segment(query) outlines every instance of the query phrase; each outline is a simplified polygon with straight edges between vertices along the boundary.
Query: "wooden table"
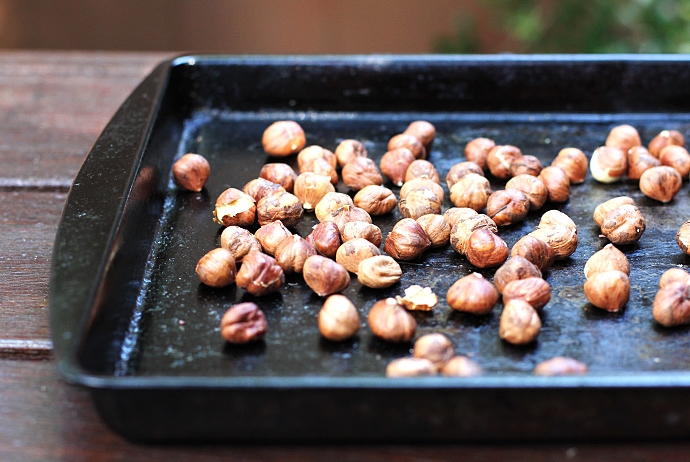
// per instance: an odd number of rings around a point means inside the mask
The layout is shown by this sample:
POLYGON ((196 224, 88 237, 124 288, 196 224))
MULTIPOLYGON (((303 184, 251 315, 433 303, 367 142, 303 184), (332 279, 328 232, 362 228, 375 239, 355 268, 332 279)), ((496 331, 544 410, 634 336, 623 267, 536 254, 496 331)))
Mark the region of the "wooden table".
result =
POLYGON ((569 442, 548 444, 400 446, 145 446, 129 443, 110 431, 100 420, 86 391, 62 382, 52 361, 48 319, 48 284, 52 244, 68 190, 84 158, 101 131, 121 103, 155 64, 166 58, 165 54, 4 52, 0 56, 0 198, 0 461, 47 460, 196 460, 381 460, 521 460, 542 461, 573 460, 656 460, 677 461, 690 459, 690 444, 681 442, 585 444, 569 442))

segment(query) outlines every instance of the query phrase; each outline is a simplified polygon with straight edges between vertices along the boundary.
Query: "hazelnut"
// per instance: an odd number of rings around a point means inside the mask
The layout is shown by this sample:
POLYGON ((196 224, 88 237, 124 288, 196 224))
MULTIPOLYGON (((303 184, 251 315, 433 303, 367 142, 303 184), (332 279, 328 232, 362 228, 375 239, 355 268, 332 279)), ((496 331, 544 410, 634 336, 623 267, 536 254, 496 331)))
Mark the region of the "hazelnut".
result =
POLYGON ((652 156, 658 158, 662 149, 669 145, 685 146, 685 141, 684 136, 679 132, 675 130, 664 130, 649 142, 649 151, 652 156))
POLYGON ((411 163, 406 171, 405 178, 405 182, 412 180, 414 178, 427 178, 437 183, 440 183, 440 178, 438 173, 436 169, 431 162, 421 159, 417 159, 411 163))
POLYGON ((487 165, 492 175, 497 178, 507 180, 511 175, 511 165, 522 157, 522 153, 519 148, 509 145, 496 145, 488 152, 487 159, 487 165))
POLYGON ((521 191, 514 189, 507 189, 494 192, 489 198, 486 205, 486 214, 495 222, 497 226, 505 226, 520 222, 526 217, 530 207, 530 202, 526 194, 521 191))
POLYGON ((442 201, 432 190, 426 187, 418 187, 409 191, 405 197, 400 200, 398 207, 402 216, 406 218, 416 219, 427 214, 441 214, 442 201))
POLYGON ((639 209, 633 205, 625 204, 609 212, 605 217, 601 225, 602 234, 614 244, 625 245, 638 241, 644 232, 646 227, 645 219, 639 209))
POLYGON ((311 172, 305 172, 300 174, 295 182, 294 193, 301 202, 303 209, 311 212, 315 207, 323 198, 327 194, 336 191, 331 181, 330 177, 321 175, 311 172))
POLYGON ((382 185, 383 179, 374 161, 368 158, 362 157, 356 157, 343 167, 342 172, 342 177, 343 183, 351 189, 358 191, 369 185, 382 185))
POLYGON ((358 207, 346 205, 332 212, 325 217, 323 221, 331 221, 335 223, 342 234, 342 232, 346 223, 354 221, 361 221, 369 223, 372 223, 371 216, 364 210, 358 207))
POLYGON ((405 130, 403 134, 411 135, 417 138, 421 141, 425 148, 427 155, 430 153, 436 134, 436 130, 433 124, 427 121, 419 120, 411 123, 405 130))
POLYGON ((549 244, 530 235, 526 235, 517 241, 512 247, 510 255, 512 257, 521 256, 533 264, 543 272, 549 269, 555 260, 555 252, 549 244))
POLYGON ((354 205, 353 199, 349 195, 337 192, 329 192, 317 203, 314 209, 316 217, 320 222, 324 220, 327 215, 340 208, 346 205, 350 206, 354 205))
POLYGON ((552 248, 554 252, 555 260, 564 260, 574 253, 577 247, 578 241, 577 232, 567 226, 559 225, 549 226, 551 227, 538 228, 529 235, 545 242, 552 248))
POLYGON ((660 161, 649 153, 645 148, 641 146, 631 148, 628 154, 628 168, 627 175, 630 180, 639 180, 645 171, 653 167, 657 167, 661 165, 660 161))
POLYGON ((399 281, 402 275, 402 271, 400 265, 391 257, 383 255, 379 255, 361 261, 358 266, 357 273, 359 282, 364 286, 377 289, 389 287, 399 281))
POLYGON ((335 168, 326 160, 323 158, 316 158, 304 163, 300 169, 300 174, 304 173, 309 172, 328 177, 333 185, 337 185, 338 181, 338 175, 335 168))
POLYGON ((671 282, 658 290, 653 302, 652 313, 655 320, 660 324, 667 327, 677 326, 690 323, 690 285, 684 282, 671 282))
POLYGON ((344 140, 336 147, 335 154, 337 162, 340 167, 344 167, 349 161, 356 157, 368 157, 367 151, 364 145, 359 141, 351 139, 344 140))
POLYGON ((243 192, 253 198, 257 203, 265 196, 280 192, 286 192, 284 188, 278 184, 263 178, 258 178, 250 181, 243 187, 243 192))
POLYGON ((452 186, 468 173, 474 173, 484 177, 484 173, 480 166, 473 162, 467 161, 455 164, 450 168, 446 176, 446 182, 449 189, 452 189, 452 186))
POLYGON ((565 226, 577 233, 577 226, 569 216, 564 213, 557 210, 549 210, 542 215, 538 228, 547 228, 552 226, 559 225, 565 226))
POLYGON ((664 288, 665 286, 675 282, 680 282, 684 284, 690 284, 690 274, 686 271, 680 268, 671 268, 662 274, 659 283, 659 288, 664 288))
POLYGON ((457 181, 450 189, 450 197, 451 201, 456 207, 465 208, 470 208, 478 212, 483 210, 486 206, 488 200, 492 193, 490 184, 488 179, 481 175, 473 173, 468 173, 457 181))
POLYGON ((431 333, 421 337, 414 343, 413 352, 413 357, 427 359, 433 363, 436 371, 440 371, 444 366, 454 355, 454 348, 450 340, 444 335, 440 333, 431 333))
POLYGON ((679 229, 676 235, 676 241, 681 251, 685 254, 690 255, 690 221, 686 221, 679 229))
POLYGON ((387 152, 382 157, 380 163, 380 169, 381 173, 391 180, 395 186, 402 186, 405 181, 405 176, 408 168, 415 159, 414 153, 406 148, 397 148, 387 152))
POLYGON ((584 287, 584 293, 592 305, 610 312, 618 312, 627 302, 630 295, 630 281, 628 275, 621 271, 615 270, 593 273, 585 282, 584 287))
POLYGON ((554 166, 549 166, 542 170, 538 177, 544 184, 547 190, 547 200, 551 202, 561 203, 567 201, 570 195, 570 183, 567 175, 560 167, 554 166))
POLYGON ((415 136, 408 134, 400 134, 391 138, 387 146, 387 150, 391 151, 398 148, 407 148, 412 152, 416 159, 426 159, 427 155, 427 152, 421 140, 415 136))
POLYGON ((355 335, 360 328, 360 321, 359 314, 354 304, 346 297, 342 295, 330 295, 325 301, 318 315, 318 324, 321 335, 327 339, 333 341, 343 341, 355 335))
POLYGON ((431 311, 438 302, 438 298, 430 287, 424 287, 417 285, 413 285, 404 290, 404 297, 396 296, 396 301, 405 308, 412 311, 431 311))
POLYGON ((285 281, 284 271, 277 263, 275 259, 270 256, 260 252, 252 251, 245 256, 236 277, 236 283, 238 287, 246 289, 251 294, 255 296, 263 296, 278 291, 285 281))
POLYGON ((444 212, 443 216, 447 223, 452 227, 460 221, 470 217, 478 215, 477 211, 473 209, 469 208, 457 207, 451 207, 444 212))
POLYGON ((510 172, 511 176, 517 176, 515 175, 525 174, 533 176, 538 176, 541 171, 542 171, 543 167, 539 159, 534 156, 530 155, 523 155, 522 157, 514 162, 510 166, 510 172))
POLYGON ((298 197, 288 192, 278 192, 262 198, 257 205, 257 216, 259 225, 263 226, 267 224, 278 220, 282 221, 285 226, 290 228, 296 226, 299 222, 303 213, 302 203, 298 197))
POLYGON ((426 178, 418 177, 404 183, 400 190, 399 195, 401 200, 405 198, 408 192, 419 187, 426 187, 432 190, 437 197, 443 202, 445 197, 445 193, 443 189, 440 184, 430 179, 426 178))
POLYGON ((172 169, 174 181, 181 188, 190 191, 197 192, 201 191, 210 175, 210 166, 208 162, 203 156, 192 153, 187 153, 175 162, 172 169))
POLYGON ((341 245, 341 235, 336 223, 329 221, 323 221, 314 227, 313 231, 308 237, 308 239, 319 253, 324 256, 330 258, 335 258, 338 249, 341 245))
POLYGON ((262 339, 267 331, 267 322, 264 314, 255 303, 249 302, 244 302, 232 306, 223 316, 221 320, 221 336, 230 343, 235 344, 244 344, 262 339))
POLYGON ((213 213, 215 222, 225 226, 249 226, 253 224, 256 216, 257 209, 255 201, 252 197, 237 189, 233 188, 228 188, 218 197, 215 205, 215 209, 213 213))
POLYGON ((299 124, 293 121, 277 121, 270 125, 264 132, 262 138, 262 144, 265 152, 272 156, 282 157, 299 152, 306 145, 306 139, 304 131, 299 124))
POLYGON ((593 218, 595 222, 598 226, 601 226, 603 222, 606 215, 611 211, 617 208, 622 205, 628 204, 635 205, 635 203, 633 199, 627 196, 620 196, 609 200, 603 203, 598 205, 595 209, 593 214, 593 218))
POLYGON ((638 131, 633 127, 625 124, 614 127, 609 133, 604 146, 617 148, 626 153, 633 147, 641 145, 641 140, 638 131))
POLYGON ((510 299, 505 305, 500 318, 499 327, 499 337, 511 344, 520 345, 526 344, 535 340, 541 329, 541 321, 536 310, 528 303, 519 299, 510 299))
POLYGON ((502 295, 504 306, 509 300, 518 299, 527 302, 534 308, 539 311, 549 302, 551 294, 550 287, 547 281, 539 277, 529 277, 527 278, 514 280, 509 282, 504 286, 502 295))
POLYGON ((293 234, 284 226, 283 222, 279 220, 267 224, 261 227, 255 232, 254 236, 261 246, 264 251, 270 255, 274 255, 278 247, 285 239, 289 238, 293 234))
POLYGON ((487 157, 490 150, 496 146, 493 140, 485 138, 477 138, 470 141, 465 148, 465 155, 468 161, 474 162, 484 170, 487 170, 487 157))
POLYGON ((470 216, 458 222, 451 228, 450 241, 451 245, 456 251, 462 255, 466 255, 469 238, 473 231, 482 228, 487 228, 493 232, 497 232, 497 227, 491 218, 483 214, 475 214, 477 215, 470 216))
POLYGON ((347 222, 343 228, 343 232, 341 234, 342 242, 350 241, 357 238, 362 238, 372 243, 377 248, 382 244, 382 233, 379 227, 373 224, 365 222, 347 222))
POLYGON ((487 268, 500 266, 508 257, 508 249, 506 243, 498 235, 486 228, 481 228, 472 232, 467 243, 466 257, 471 264, 479 268, 487 268))
POLYGON ((474 361, 464 356, 455 356, 449 360, 440 371, 441 374, 448 377, 470 377, 482 375, 484 372, 482 367, 474 361))
POLYGON ((690 155, 684 147, 672 145, 670 145, 661 150, 659 156, 659 160, 662 165, 669 166, 675 169, 679 173, 681 177, 687 179, 690 172, 690 155))
POLYGON ((416 221, 410 218, 404 218, 397 223, 386 237, 383 250, 397 260, 413 260, 419 257, 431 246, 431 242, 424 230, 416 221))
POLYGON ((416 329, 416 321, 394 298, 388 298, 377 302, 372 306, 368 316, 368 322, 373 334, 384 340, 394 342, 409 342, 413 336, 416 329))
POLYGON ((316 159, 324 159, 335 169, 337 166, 337 160, 335 154, 329 150, 317 145, 312 145, 301 150, 297 157, 298 167, 301 171, 304 165, 316 159))
POLYGON ((277 262, 283 269, 285 273, 301 273, 305 262, 307 258, 317 253, 313 245, 296 234, 290 236, 282 241, 278 246, 275 252, 275 258, 277 262))
POLYGON ((477 315, 484 315, 490 313, 498 301, 499 295, 495 287, 479 273, 473 273, 459 279, 448 289, 446 296, 448 304, 452 309, 477 315))
POLYGON ((376 216, 390 213, 396 206, 398 202, 393 192, 389 189, 383 186, 377 185, 369 185, 357 192, 354 197, 354 205, 366 211, 371 215, 376 216))
POLYGON ((670 202, 679 191, 682 185, 682 179, 679 173, 671 167, 662 166, 653 167, 645 171, 641 176, 639 186, 641 191, 647 196, 658 201, 665 203, 670 202))
POLYGON ((305 261, 302 274, 306 283, 318 296, 323 297, 342 291, 349 286, 350 278, 348 271, 340 264, 328 258, 319 255, 315 255, 310 257, 305 261))
POLYGON ((450 233, 451 227, 441 215, 433 214, 429 214, 419 217, 416 221, 423 229, 431 241, 431 248, 437 248, 442 247, 448 244, 450 239, 450 233))
POLYGON ((503 289, 509 282, 529 278, 541 278, 542 276, 541 271, 533 264, 523 257, 517 256, 509 259, 500 267, 496 271, 494 277, 494 284, 499 293, 503 294, 503 289))
POLYGON ((216 248, 205 254, 198 262, 196 266, 196 272, 201 282, 211 287, 224 287, 231 284, 235 281, 236 269, 235 259, 232 252, 223 248, 216 248))
POLYGON ((588 168, 589 162, 584 152, 576 148, 569 147, 561 150, 552 162, 552 166, 560 167, 566 174, 571 184, 579 184, 584 182, 585 180, 588 168))
POLYGON ((253 250, 262 251, 261 245, 252 233, 245 229, 237 226, 229 226, 223 230, 220 239, 220 243, 221 247, 232 252, 236 262, 240 262, 247 253, 253 250))
POLYGON ((545 203, 548 197, 548 190, 542 180, 535 176, 525 174, 513 176, 506 184, 506 190, 511 189, 518 190, 524 193, 527 197, 530 203, 529 209, 531 211, 540 209, 545 203))
POLYGON ((569 357, 558 356, 542 362, 535 366, 534 371, 534 375, 545 376, 582 375, 588 373, 588 368, 585 363, 569 357))
POLYGON ((399 378, 423 376, 431 376, 436 374, 436 370, 432 362, 423 358, 408 357, 393 360, 386 366, 386 377, 391 378, 399 378))
POLYGON ((336 253, 336 261, 345 267, 349 272, 356 273, 360 262, 371 257, 380 255, 379 249, 370 242, 362 238, 356 238, 342 243, 336 253))
POLYGON ((593 178, 602 183, 612 183, 618 181, 624 176, 627 171, 627 152, 615 147, 598 147, 592 154, 590 161, 590 168, 593 178))
POLYGON ((293 169, 288 165, 284 163, 269 163, 262 166, 259 177, 280 185, 288 192, 292 193, 294 184, 297 177, 297 175, 293 169))
POLYGON ((584 274, 586 278, 588 278, 596 273, 613 270, 617 270, 623 272, 628 276, 630 273, 630 264, 625 254, 618 249, 612 244, 608 244, 603 248, 596 252, 589 258, 584 267, 584 274))

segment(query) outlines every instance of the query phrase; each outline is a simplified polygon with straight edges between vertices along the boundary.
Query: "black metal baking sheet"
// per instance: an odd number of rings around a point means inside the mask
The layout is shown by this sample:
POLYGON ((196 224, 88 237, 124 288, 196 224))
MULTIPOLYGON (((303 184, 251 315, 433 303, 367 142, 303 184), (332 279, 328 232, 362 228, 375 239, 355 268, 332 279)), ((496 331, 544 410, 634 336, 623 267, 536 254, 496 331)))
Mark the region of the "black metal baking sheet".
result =
MULTIPOLYGON (((674 201, 664 206, 643 196, 633 181, 603 186, 589 177, 583 185, 574 185, 568 203, 552 206, 570 215, 579 227, 579 246, 572 258, 556 263, 546 275, 553 297, 542 313, 543 328, 536 342, 521 348, 504 343, 497 337, 501 303, 490 316, 478 317, 452 312, 445 301, 445 292, 455 280, 476 269, 449 247, 428 252, 419 261, 403 263, 403 280, 387 290, 362 288, 355 279, 343 293, 356 303, 364 326, 352 341, 333 343, 321 339, 315 320, 322 301, 296 276, 290 276, 278 295, 255 299, 234 286, 220 290, 200 285, 193 269, 200 256, 218 245, 221 228, 210 219, 217 194, 229 186, 240 187, 257 176, 262 165, 273 160, 261 150, 261 133, 274 120, 294 119, 304 127, 308 142, 332 149, 344 138, 361 139, 376 162, 385 152, 388 139, 419 118, 433 122, 438 132, 430 158, 443 178, 452 164, 464 160, 464 144, 478 136, 493 138, 498 144, 514 144, 548 165, 561 147, 576 146, 590 154, 617 123, 636 125, 645 144, 662 129, 675 129, 690 137, 690 61, 684 57, 639 56, 341 57, 249 58, 190 56, 161 64, 128 99, 96 143, 72 187, 56 238, 51 279, 51 327, 60 369, 66 379, 90 388, 103 419, 118 432, 135 440, 244 441, 434 441, 578 438, 584 439, 686 437, 690 434, 690 328, 662 329, 652 320, 651 305, 660 275, 668 268, 690 263, 673 241, 677 230, 690 216, 687 181, 674 201), (457 353, 470 355, 486 369, 485 376, 466 379, 437 377, 389 380, 383 376, 388 361, 409 354, 412 344, 390 344, 374 338, 364 321, 373 301, 398 294, 414 283, 433 287, 441 303, 431 313, 416 313, 417 335, 443 331, 454 343, 457 353), (588 305, 582 290, 584 264, 591 254, 605 245, 591 217, 595 205, 622 194, 633 196, 647 219, 647 229, 639 243, 621 248, 631 261, 631 300, 620 313, 608 313, 588 305), (220 317, 231 304, 248 300, 256 301, 266 313, 269 331, 263 342, 239 347, 226 344, 219 335, 220 317), (181 192, 173 186, 170 170, 174 159, 187 151, 203 154, 211 163, 212 175, 202 193, 181 192), (590 373, 582 377, 533 377, 531 371, 538 362, 557 355, 575 356, 589 365, 590 373)), ((519 224, 498 230, 509 247, 536 226, 546 207, 519 224)), ((374 219, 386 234, 400 218, 399 212, 374 219)), ((305 237, 317 220, 307 213, 295 231, 305 237)), ((492 179, 494 191, 505 184, 492 179)), ((490 279, 495 270, 480 271, 490 279)))

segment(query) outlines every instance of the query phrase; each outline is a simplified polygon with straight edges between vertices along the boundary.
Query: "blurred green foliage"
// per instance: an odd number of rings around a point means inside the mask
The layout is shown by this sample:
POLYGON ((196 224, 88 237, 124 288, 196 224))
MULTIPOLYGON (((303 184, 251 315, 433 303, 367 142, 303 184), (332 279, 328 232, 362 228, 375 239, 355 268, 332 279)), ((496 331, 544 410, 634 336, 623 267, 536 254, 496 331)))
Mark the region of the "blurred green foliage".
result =
MULTIPOLYGON (((554 0, 548 1, 526 0, 482 0, 489 24, 508 39, 500 42, 501 51, 534 53, 690 53, 690 0, 554 0)), ((479 18, 465 13, 458 19, 456 36, 440 38, 435 47, 438 53, 474 53, 492 51, 479 39, 478 28, 479 18)))

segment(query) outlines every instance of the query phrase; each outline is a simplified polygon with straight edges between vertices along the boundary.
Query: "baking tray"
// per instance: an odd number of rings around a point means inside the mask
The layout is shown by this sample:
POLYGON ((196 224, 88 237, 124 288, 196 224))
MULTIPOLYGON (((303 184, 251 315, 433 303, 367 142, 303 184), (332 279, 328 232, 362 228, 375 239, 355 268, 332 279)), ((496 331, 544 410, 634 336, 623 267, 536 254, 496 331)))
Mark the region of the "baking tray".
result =
MULTIPOLYGON (((662 129, 676 129, 690 136, 690 59, 686 56, 496 56, 227 57, 223 56, 186 56, 162 63, 137 88, 111 120, 89 154, 70 191, 55 241, 50 286, 51 327, 58 367, 65 380, 88 387, 102 418, 118 433, 138 441, 424 441, 661 438, 690 436, 690 330, 686 327, 666 329, 654 323, 650 308, 661 272, 690 262, 674 243, 675 232, 690 215, 689 184, 666 206, 644 197, 634 182, 600 185, 589 176, 584 184, 573 186, 570 201, 555 207, 571 216, 579 227, 579 246, 570 259, 556 263, 546 275, 553 297, 542 313, 543 329, 535 343, 519 348, 498 339, 499 304, 489 316, 477 317, 451 311, 444 296, 452 282, 475 269, 450 248, 429 251, 419 261, 403 263, 403 280, 387 290, 362 288, 355 279, 343 293, 354 301, 364 321, 373 301, 397 294, 412 283, 432 286, 441 301, 431 313, 413 313, 419 325, 416 336, 441 331, 453 341, 458 354, 470 355, 487 370, 483 377, 385 379, 384 370, 390 360, 410 354, 411 344, 390 344, 374 338, 366 325, 353 340, 335 344, 321 339, 315 320, 322 301, 296 276, 289 276, 278 295, 255 299, 234 286, 219 291, 200 285, 194 273, 195 261, 218 244, 221 228, 210 219, 216 196, 228 186, 243 187, 270 160, 261 149, 261 133, 273 120, 296 119, 305 129, 308 142, 333 149, 342 138, 362 139, 373 159, 380 160, 388 139, 419 118, 433 122, 439 132, 430 156, 442 176, 463 157, 464 144, 478 136, 492 137, 498 144, 514 144, 548 164, 562 147, 577 146, 590 154, 617 123, 636 125, 645 144, 662 129), (647 229, 639 243, 622 248, 631 261, 631 299, 620 313, 608 313, 588 305, 582 291, 584 263, 605 244, 591 218, 595 205, 623 193, 634 197, 647 220, 647 229), (230 304, 255 300, 267 315, 269 331, 262 343, 230 347, 219 337, 219 319, 230 304), (211 177, 202 193, 180 192, 171 182, 171 165, 178 156, 189 151, 205 155, 212 167, 211 177), (538 362, 559 355, 572 356, 589 364, 590 373, 580 377, 534 377, 531 370, 538 362)), ((536 227, 541 211, 498 232, 510 246, 536 227)), ((375 220, 386 234, 401 216, 397 212, 375 220)), ((316 219, 307 213, 295 231, 305 237, 316 219)), ((491 279, 494 270, 480 271, 491 279)))

